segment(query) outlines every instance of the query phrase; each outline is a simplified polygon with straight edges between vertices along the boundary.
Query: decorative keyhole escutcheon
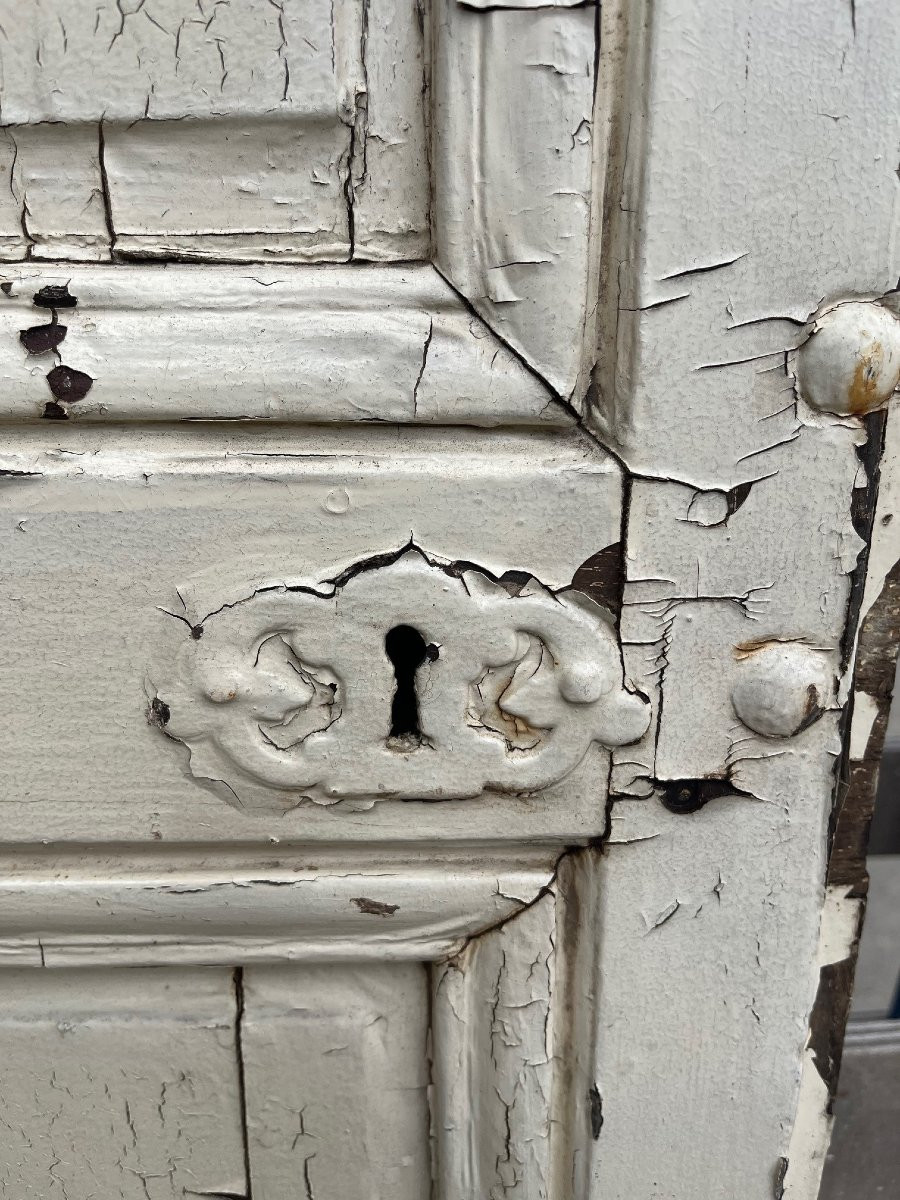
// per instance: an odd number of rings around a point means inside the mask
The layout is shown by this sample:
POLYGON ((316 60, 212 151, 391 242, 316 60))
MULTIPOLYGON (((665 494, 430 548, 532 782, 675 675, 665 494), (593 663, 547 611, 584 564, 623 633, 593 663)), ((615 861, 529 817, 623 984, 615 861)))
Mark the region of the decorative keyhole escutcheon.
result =
POLYGON ((535 793, 560 779, 581 762, 593 742, 609 747, 634 741, 650 721, 647 700, 625 686, 616 632, 606 613, 584 594, 567 588, 554 593, 531 577, 512 592, 474 564, 447 564, 410 545, 389 563, 377 560, 339 584, 258 590, 241 603, 224 605, 204 621, 201 640, 186 635, 168 675, 157 682, 157 700, 170 713, 164 732, 189 746, 194 774, 226 782, 244 811, 283 811, 308 799, 320 804, 350 799, 364 807, 380 799, 465 799, 490 791, 535 793), (428 615, 425 632, 410 623, 412 609, 428 615), (378 704, 373 703, 373 682, 380 681, 378 704))

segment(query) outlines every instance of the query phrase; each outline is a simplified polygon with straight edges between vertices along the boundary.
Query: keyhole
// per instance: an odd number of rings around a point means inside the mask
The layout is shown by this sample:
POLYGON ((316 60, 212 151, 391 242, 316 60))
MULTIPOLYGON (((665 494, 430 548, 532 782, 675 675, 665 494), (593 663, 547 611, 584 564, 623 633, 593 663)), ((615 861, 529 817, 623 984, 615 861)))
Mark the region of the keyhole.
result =
POLYGON ((427 644, 418 630, 406 624, 395 627, 388 631, 385 640, 385 651, 394 668, 396 687, 392 703, 390 737, 421 738, 416 687, 416 673, 426 659, 432 661, 438 657, 438 647, 427 644))

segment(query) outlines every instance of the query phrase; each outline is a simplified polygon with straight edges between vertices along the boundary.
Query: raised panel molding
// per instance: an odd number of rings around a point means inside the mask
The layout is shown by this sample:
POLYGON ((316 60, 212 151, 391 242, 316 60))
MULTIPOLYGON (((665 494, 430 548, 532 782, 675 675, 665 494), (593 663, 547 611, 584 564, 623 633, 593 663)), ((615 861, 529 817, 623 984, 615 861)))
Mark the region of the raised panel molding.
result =
POLYGON ((475 1196, 510 1195, 536 1199, 548 1195, 553 1173, 554 1127, 556 1122, 554 1076, 563 1067, 551 1005, 556 978, 555 936, 556 896, 548 893, 512 921, 472 943, 459 958, 436 968, 434 984, 435 1079, 438 1193, 442 1200, 469 1200, 475 1196))
POLYGON ((593 314, 597 246, 590 247, 594 217, 594 111, 596 72, 596 5, 469 6, 456 0, 434 0, 432 20, 435 28, 434 91, 434 247, 436 264, 484 318, 562 397, 580 404, 588 384, 586 368, 595 353, 593 314))
MULTIPOLYGON (((265 0, 229 5, 203 0, 191 10, 176 0, 147 0, 138 6, 103 0, 92 8, 72 11, 60 0, 37 0, 29 23, 16 21, 13 0, 1 0, 0 26, 10 31, 0 46, 0 179, 0 260, 133 261, 292 263, 431 261, 497 335, 493 351, 508 346, 544 384, 546 396, 582 405, 594 356, 598 212, 595 164, 597 5, 584 4, 468 6, 453 0, 345 0, 285 5, 265 0), (88 89, 80 66, 89 59, 96 66, 88 89)), ((404 413, 377 405, 373 419, 441 419, 446 414, 404 413)))
POLYGON ((440 1200, 472 1200, 476 1197, 513 1196, 528 1200, 588 1196, 590 1166, 603 1124, 603 1103, 594 1069, 594 1029, 590 1020, 598 984, 595 971, 597 895, 595 851, 563 855, 551 883, 534 902, 432 969, 434 1081, 435 1183, 440 1200))
POLYGON ((542 382, 471 312, 430 265, 313 268, 162 266, 28 266, 0 269, 5 286, 0 296, 0 416, 24 420, 46 417, 81 422, 219 420, 314 422, 400 422, 426 424, 529 425, 570 429, 575 423, 542 382))
POLYGON ((433 847, 417 855, 400 847, 380 847, 376 859, 357 845, 336 852, 326 846, 311 852, 290 843, 263 851, 221 847, 213 854, 157 846, 156 851, 127 848, 112 856, 82 850, 5 857, 0 882, 0 965, 58 968, 86 965, 187 965, 321 961, 435 960, 458 952, 468 938, 504 921, 535 898, 552 882, 559 845, 518 846, 514 853, 495 844, 461 850, 433 847))
POLYGON ((90 7, 35 0, 26 23, 18 19, 17 6, 7 0, 0 4, 3 139, 10 186, 0 204, 3 255, 8 258, 181 258, 219 260, 342 261, 350 258, 409 259, 426 257, 429 244, 426 115, 423 105, 426 25, 415 0, 306 0, 300 5, 251 0, 229 6, 204 0, 193 6, 174 0, 101 0, 90 7))

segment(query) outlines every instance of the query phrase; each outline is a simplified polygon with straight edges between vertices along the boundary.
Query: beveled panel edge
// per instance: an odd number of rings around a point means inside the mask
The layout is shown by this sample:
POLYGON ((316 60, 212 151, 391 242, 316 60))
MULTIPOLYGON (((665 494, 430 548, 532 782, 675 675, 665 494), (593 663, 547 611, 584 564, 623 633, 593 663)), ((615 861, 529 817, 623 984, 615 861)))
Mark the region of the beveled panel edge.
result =
POLYGON ((49 857, 41 868, 37 858, 0 878, 0 967, 63 967, 101 965, 230 964, 248 962, 391 960, 434 960, 455 952, 468 938, 503 921, 536 898, 552 879, 559 849, 520 849, 516 856, 467 858, 437 849, 434 862, 391 859, 372 863, 350 855, 342 869, 339 863, 290 866, 272 858, 247 867, 227 854, 219 866, 176 855, 169 865, 159 855, 117 859, 74 856, 49 857))
POLYGON ((442 1200, 466 1200, 521 1187, 524 1194, 559 1200, 583 1200, 589 1194, 592 1151, 603 1123, 603 1104, 593 1071, 594 1007, 597 985, 596 966, 598 850, 591 848, 560 857, 554 877, 536 900, 432 969, 433 1098, 436 1182, 442 1200))

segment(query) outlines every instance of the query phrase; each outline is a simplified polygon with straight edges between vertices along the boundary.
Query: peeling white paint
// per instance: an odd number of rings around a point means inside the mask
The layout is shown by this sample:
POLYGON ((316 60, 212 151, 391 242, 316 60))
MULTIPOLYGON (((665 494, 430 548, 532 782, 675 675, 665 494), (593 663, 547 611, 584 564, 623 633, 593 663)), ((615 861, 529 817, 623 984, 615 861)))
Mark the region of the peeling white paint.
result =
MULTIPOLYGON (((697 1195, 698 1180, 715 1179, 720 1194, 771 1200, 776 1165, 787 1149, 796 1103, 801 1047, 818 980, 816 963, 821 895, 818 885, 825 863, 824 812, 807 803, 787 805, 728 794, 693 814, 671 814, 654 800, 615 801, 611 844, 601 858, 599 887, 592 922, 597 942, 596 1080, 603 1098, 604 1128, 591 1150, 592 1196, 651 1196, 664 1166, 666 1195, 680 1200, 697 1195), (639 1123, 641 1153, 635 1154, 634 1128, 639 1123)), ((827 786, 827 758, 821 744, 788 772, 781 757, 777 795, 811 795, 827 786)))
POLYGON ((25 23, 16 4, 3 0, 0 10, 1 111, 13 157, 0 152, 11 173, 9 195, 0 190, 0 258, 57 257, 72 259, 122 257, 254 261, 408 260, 427 257, 430 242, 427 113, 424 103, 428 24, 415 0, 307 0, 300 6, 275 0, 198 0, 192 7, 177 0, 102 0, 89 7, 35 0, 25 23))
MULTIPOLYGON (((816 1063, 813 1052, 807 1047, 802 1058, 800 1089, 790 1143, 786 1156, 788 1164, 783 1179, 785 1200, 816 1200, 831 1133, 831 1099, 828 1088, 816 1063)), ((858 935, 863 902, 850 896, 847 888, 828 887, 825 892, 821 920, 817 968, 840 962, 848 958, 858 935)))
POLYGON ((609 6, 603 68, 621 80, 622 108, 606 173, 613 181, 605 202, 604 245, 613 258, 606 284, 610 321, 601 330, 603 366, 589 419, 604 439, 617 445, 632 471, 723 490, 765 472, 766 448, 785 442, 797 433, 793 397, 783 358, 819 307, 847 299, 880 297, 895 290, 900 273, 894 116, 900 31, 887 3, 848 4, 846 0, 824 0, 814 11, 775 0, 640 0, 609 6), (631 74, 620 79, 627 50, 631 74))
MULTIPOLYGON (((9 433, 0 467, 26 473, 0 486, 0 541, 9 537, 9 561, 17 565, 0 587, 3 626, 18 644, 41 644, 40 671, 21 655, 5 665, 0 704, 8 737, 5 760, 10 780, 1 801, 6 839, 53 837, 135 841, 159 833, 164 840, 256 841, 269 835, 333 839, 552 836, 577 840, 602 833, 608 752, 599 746, 539 795, 431 803, 384 799, 373 812, 338 821, 320 806, 293 806, 253 816, 223 802, 216 790, 235 801, 226 786, 200 782, 189 772, 185 750, 148 721, 160 665, 192 642, 190 625, 262 588, 313 587, 381 551, 399 552, 412 541, 440 561, 474 563, 498 579, 513 570, 521 585, 531 575, 555 592, 569 587, 583 562, 621 537, 621 476, 616 463, 585 438, 560 445, 543 434, 475 431, 317 430, 314 445, 299 443, 291 429, 183 428, 96 430, 74 422, 9 433), (48 706, 57 714, 54 757, 35 765, 35 737, 48 706), (55 616, 61 587, 70 612, 78 614, 82 652, 72 654, 70 629, 55 616), (61 802, 58 772, 65 763, 66 795, 92 794, 91 805, 61 802), (345 512, 325 503, 337 488, 347 494, 345 512), (139 571, 122 571, 124 562, 142 564, 139 571)), ((410 596, 407 617, 427 629, 440 592, 410 596)), ((390 670, 384 654, 385 627, 372 627, 361 648, 390 670)), ((449 743, 468 735, 463 694, 454 729, 441 722, 436 732, 449 743)), ((365 716, 389 734, 392 705, 389 694, 365 716)), ((479 738, 507 754, 501 737, 485 729, 479 738)), ((447 642, 444 661, 466 649, 447 642)), ((515 600, 502 593, 533 615, 537 601, 515 600)), ((574 630, 591 623, 575 609, 574 630)), ((349 672, 346 685, 369 687, 349 672)), ((512 755, 503 773, 516 775, 512 755)))
POLYGON ((588 329, 589 294, 594 78, 596 15, 593 5, 494 6, 480 12, 452 0, 433 0, 432 17, 437 37, 434 74, 435 263, 493 328, 563 397, 580 401, 576 386, 585 386, 583 356, 594 351, 584 343, 594 332, 588 329))
POLYGON ((854 695, 849 747, 849 756, 851 760, 860 761, 864 758, 873 726, 879 711, 879 704, 877 700, 863 691, 856 691, 854 695))
POLYGON ((549 893, 505 925, 470 944, 461 955, 436 971, 432 1004, 436 1047, 435 1072, 437 1179, 441 1200, 467 1200, 474 1196, 507 1195, 536 1198, 547 1195, 555 1140, 553 1069, 566 1053, 556 1040, 563 1031, 554 1027, 552 999, 558 969, 554 944, 556 913, 555 894, 549 893))
POLYGON ((430 1176, 427 1091, 428 977, 422 963, 248 969, 243 975, 241 1039, 247 1114, 247 1142, 250 1183, 253 1196, 335 1200, 421 1200, 422 1181, 430 1176))
POLYGON ((3 1120, 0 1124, 0 1185, 9 1196, 22 1195, 33 1185, 55 1200, 73 1199, 92 1190, 133 1200, 178 1200, 193 1193, 245 1195, 246 1180, 241 1138, 241 1111, 236 1045, 236 1019, 231 972, 220 968, 206 971, 166 970, 72 971, 53 975, 38 971, 4 971, 0 1011, 0 1038, 4 1075, 3 1120))

